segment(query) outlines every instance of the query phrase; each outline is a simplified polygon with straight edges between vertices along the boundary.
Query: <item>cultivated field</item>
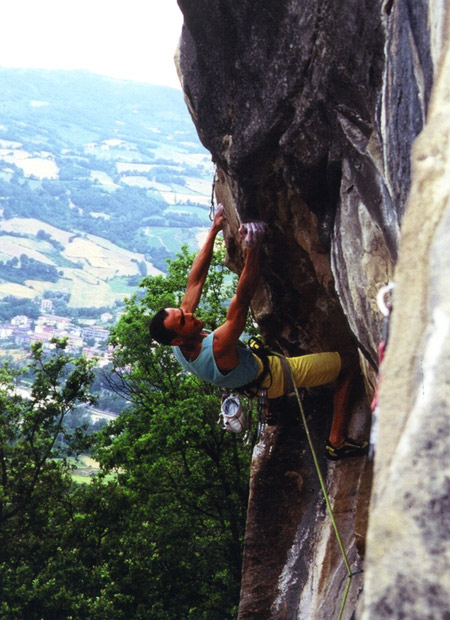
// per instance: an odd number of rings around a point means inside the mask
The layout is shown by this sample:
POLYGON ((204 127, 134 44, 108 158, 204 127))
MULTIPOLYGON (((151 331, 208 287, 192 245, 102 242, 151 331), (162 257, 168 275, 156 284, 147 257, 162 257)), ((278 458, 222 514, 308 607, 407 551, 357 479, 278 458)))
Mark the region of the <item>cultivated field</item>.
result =
POLYGON ((20 259, 23 254, 37 261, 56 267, 61 277, 54 283, 31 279, 22 284, 0 282, 0 297, 13 296, 32 299, 49 288, 71 294, 69 305, 73 307, 96 307, 113 305, 115 301, 131 296, 136 290, 136 285, 127 285, 127 278, 141 275, 139 265, 145 265, 148 275, 157 275, 161 272, 157 269, 141 254, 126 250, 103 238, 90 234, 76 235, 36 219, 30 218, 13 218, 0 221, 0 231, 23 236, 4 235, 0 236, 0 260, 6 262, 14 258, 20 259), (60 252, 48 241, 36 238, 41 229, 64 247, 60 252))

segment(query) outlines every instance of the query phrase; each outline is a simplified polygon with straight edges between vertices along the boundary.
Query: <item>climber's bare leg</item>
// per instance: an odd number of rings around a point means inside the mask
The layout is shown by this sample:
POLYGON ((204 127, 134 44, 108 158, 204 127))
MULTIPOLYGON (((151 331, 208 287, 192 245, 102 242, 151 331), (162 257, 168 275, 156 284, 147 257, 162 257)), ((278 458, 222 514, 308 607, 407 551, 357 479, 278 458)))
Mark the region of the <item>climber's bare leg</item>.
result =
POLYGON ((358 365, 353 356, 341 354, 341 371, 337 380, 337 386, 335 390, 333 406, 333 415, 331 428, 329 436, 329 441, 333 446, 338 447, 343 443, 346 435, 345 433, 349 415, 351 396, 358 370, 358 365))

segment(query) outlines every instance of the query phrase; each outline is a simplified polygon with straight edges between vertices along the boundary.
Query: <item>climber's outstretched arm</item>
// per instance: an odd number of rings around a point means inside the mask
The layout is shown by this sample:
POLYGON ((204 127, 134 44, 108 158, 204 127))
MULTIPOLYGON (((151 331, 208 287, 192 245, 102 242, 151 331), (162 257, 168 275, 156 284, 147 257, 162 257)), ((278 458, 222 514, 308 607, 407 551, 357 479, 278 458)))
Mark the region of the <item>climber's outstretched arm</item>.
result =
POLYGON ((219 204, 206 240, 204 244, 194 260, 188 278, 186 290, 181 305, 181 309, 185 312, 191 313, 195 311, 200 300, 203 287, 210 265, 213 253, 215 239, 217 235, 223 228, 225 218, 223 205, 219 204))

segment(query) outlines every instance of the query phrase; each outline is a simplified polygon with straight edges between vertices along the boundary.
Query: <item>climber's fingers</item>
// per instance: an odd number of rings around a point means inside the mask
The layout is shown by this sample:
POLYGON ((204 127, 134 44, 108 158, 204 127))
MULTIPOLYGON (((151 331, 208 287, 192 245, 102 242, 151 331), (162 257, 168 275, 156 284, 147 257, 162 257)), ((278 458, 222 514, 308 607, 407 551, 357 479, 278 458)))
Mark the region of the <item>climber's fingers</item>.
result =
POLYGON ((212 226, 218 230, 223 230, 224 223, 226 218, 225 219, 224 207, 222 203, 221 202, 218 206, 214 215, 213 222, 212 226))
POLYGON ((248 247, 254 247, 258 245, 261 241, 266 227, 263 221, 253 221, 242 224, 239 230, 240 236, 245 239, 245 242, 248 247))

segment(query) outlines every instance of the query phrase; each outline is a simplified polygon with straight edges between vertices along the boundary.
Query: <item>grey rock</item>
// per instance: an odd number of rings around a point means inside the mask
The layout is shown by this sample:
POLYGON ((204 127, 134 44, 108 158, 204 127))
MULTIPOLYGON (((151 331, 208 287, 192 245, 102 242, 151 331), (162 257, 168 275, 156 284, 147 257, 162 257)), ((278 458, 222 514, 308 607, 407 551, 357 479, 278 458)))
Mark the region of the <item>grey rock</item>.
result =
MULTIPOLYGON (((353 349, 358 351, 364 383, 352 408, 351 433, 367 437, 378 363, 377 347, 383 336, 383 319, 376 302, 378 290, 392 279, 396 280, 395 307, 380 399, 380 423, 366 560, 364 555, 373 467, 363 459, 328 465, 323 462, 321 446, 329 427, 331 391, 325 389, 308 395, 307 410, 336 518, 352 571, 365 568, 351 579, 349 596, 342 618, 445 618, 445 592, 449 590, 449 541, 442 523, 448 495, 448 454, 438 440, 448 434, 448 352, 444 344, 449 311, 444 276, 448 267, 448 134, 449 102, 444 51, 448 45, 449 17, 445 4, 438 0, 277 0, 177 0, 185 17, 178 59, 185 99, 200 136, 217 166, 216 195, 226 206, 228 221, 226 232, 229 265, 239 272, 244 251, 237 234, 239 223, 259 218, 268 224, 262 267, 263 281, 252 307, 266 341, 287 353, 353 349), (423 373, 433 394, 424 404, 419 400, 423 373), (424 127, 414 161, 411 168, 411 146, 424 127)), ((239 620, 336 619, 348 573, 332 532, 304 435, 291 403, 286 403, 278 427, 269 428, 254 454, 245 548, 239 620)))

